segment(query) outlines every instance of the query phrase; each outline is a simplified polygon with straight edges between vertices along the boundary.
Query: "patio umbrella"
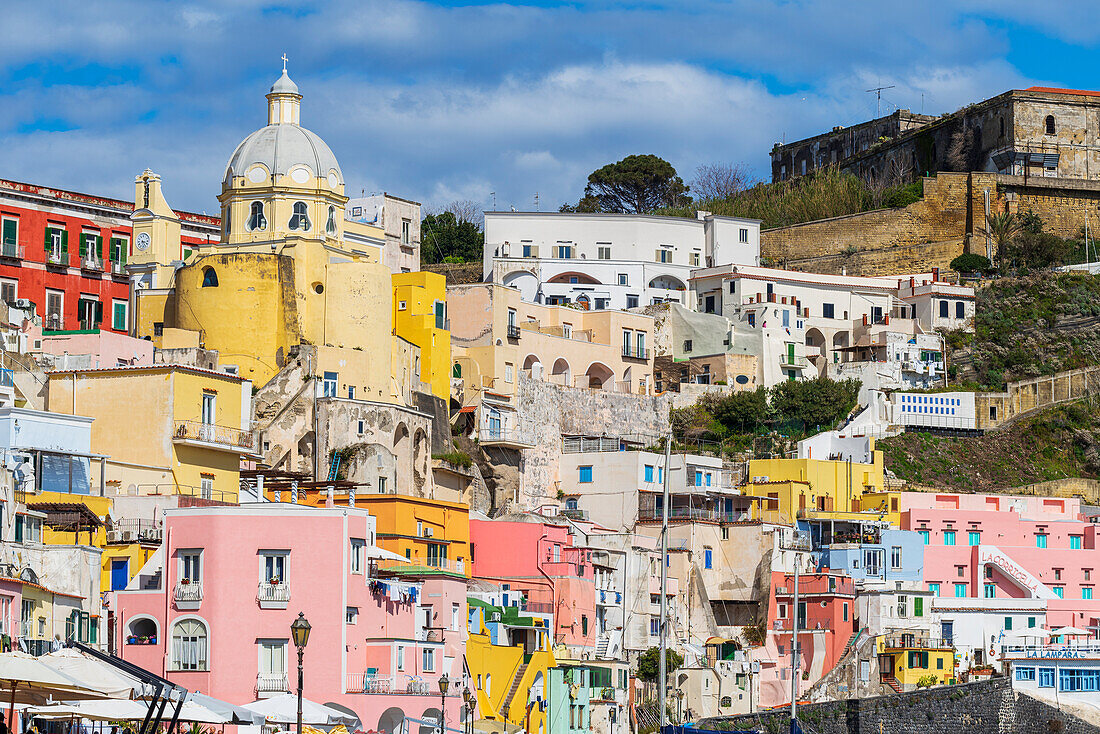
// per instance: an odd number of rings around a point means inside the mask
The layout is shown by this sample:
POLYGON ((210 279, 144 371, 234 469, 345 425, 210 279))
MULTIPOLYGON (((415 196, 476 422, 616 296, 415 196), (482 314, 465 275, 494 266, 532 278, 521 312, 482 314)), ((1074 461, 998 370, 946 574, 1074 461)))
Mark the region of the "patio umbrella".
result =
MULTIPOLYGON (((288 693, 252 702, 242 707, 262 715, 268 723, 276 723, 289 724, 297 722, 297 695, 288 693)), ((330 726, 343 723, 354 723, 348 715, 307 699, 302 699, 302 718, 303 724, 330 726)))
POLYGON ((21 652, 0 653, 0 689, 4 690, 9 700, 9 716, 8 726, 10 731, 14 716, 15 703, 45 704, 49 699, 101 699, 106 696, 103 692, 79 683, 50 667, 36 658, 21 652))
POLYGON ((1025 638, 1043 638, 1051 636, 1053 634, 1051 631, 1039 628, 1029 628, 1015 631, 1007 632, 1003 635, 1006 638, 1020 639, 1025 638))
POLYGON ((410 559, 409 559, 404 556, 384 549, 376 546, 373 546, 367 549, 367 557, 369 558, 381 560, 393 560, 411 563, 410 559))
POLYGON ((75 701, 31 708, 27 711, 33 716, 39 716, 47 718, 59 718, 78 717, 95 721, 129 720, 144 719, 147 711, 147 706, 141 702, 123 699, 107 699, 96 701, 75 701))
POLYGON ((71 648, 66 648, 38 657, 38 660, 52 669, 86 687, 100 691, 110 698, 130 698, 141 694, 144 686, 140 681, 119 671, 115 668, 78 650, 71 648))
POLYGON ((1051 634, 1057 636, 1071 636, 1092 635, 1090 631, 1076 627, 1069 626, 1058 628, 1052 631, 1051 634))
MULTIPOLYGON (((185 704, 185 711, 193 714, 197 713, 197 709, 191 707, 200 707, 214 716, 220 717, 217 722, 203 720, 203 723, 225 723, 239 725, 262 725, 266 718, 261 714, 201 693, 191 692, 185 704)), ((189 721, 199 721, 199 719, 184 718, 189 721)))

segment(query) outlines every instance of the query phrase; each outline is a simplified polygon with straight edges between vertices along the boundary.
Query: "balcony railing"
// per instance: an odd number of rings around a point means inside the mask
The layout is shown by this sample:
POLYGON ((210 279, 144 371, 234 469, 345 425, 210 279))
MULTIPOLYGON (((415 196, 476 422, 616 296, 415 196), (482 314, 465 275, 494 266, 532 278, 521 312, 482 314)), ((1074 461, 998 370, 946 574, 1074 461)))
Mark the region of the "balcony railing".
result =
POLYGON ((257 596, 257 600, 262 604, 266 603, 279 604, 284 608, 290 597, 290 589, 288 584, 284 583, 273 583, 269 581, 263 581, 258 584, 257 596))
POLYGON ((523 610, 535 614, 552 614, 554 611, 554 604, 547 602, 535 602, 525 601, 522 605, 523 610))
POLYGON ((46 255, 46 260, 47 264, 57 266, 68 266, 68 254, 65 252, 57 250, 47 250, 46 255))
POLYGON ((288 675, 285 673, 261 673, 257 674, 256 693, 274 693, 287 692, 289 688, 288 675))
POLYGON ((193 441, 256 454, 257 448, 257 432, 213 424, 209 424, 196 421, 176 421, 174 439, 182 441, 193 441))
POLYGON ((394 683, 391 677, 378 677, 376 673, 360 673, 358 674, 347 674, 346 688, 348 693, 373 693, 386 694, 394 692, 394 683))
POLYGON ((161 542, 163 538, 163 530, 155 521, 126 518, 113 521, 107 531, 107 543, 130 543, 141 542, 150 543, 161 542))
POLYGON ((808 362, 805 356, 792 355, 794 356, 784 353, 780 355, 779 360, 780 364, 784 366, 799 367, 804 367, 808 366, 808 362))
POLYGON ((519 339, 521 335, 521 328, 517 325, 509 324, 507 327, 507 338, 512 339, 519 339))
POLYGON ((462 574, 466 572, 464 560, 457 560, 446 558, 430 557, 426 559, 399 560, 395 559, 380 559, 373 562, 375 571, 388 571, 394 573, 414 574, 421 573, 430 573, 440 571, 462 574))
POLYGON ((564 517, 575 520, 584 521, 589 520, 589 514, 588 510, 577 508, 562 508, 564 509, 559 509, 558 514, 564 517))
POLYGON ((900 634, 887 636, 884 641, 884 649, 948 649, 952 648, 951 642, 938 638, 923 638, 913 635, 900 634))
POLYGON ((13 243, 5 242, 0 247, 0 257, 12 259, 17 259, 21 260, 25 258, 25 246, 13 243))
POLYGON ((479 441, 484 444, 491 443, 496 443, 520 446, 534 446, 534 440, 530 431, 517 428, 507 427, 494 428, 492 427, 483 427, 479 433, 479 441))
MULTIPOLYGON (((800 622, 799 627, 799 632, 806 632, 829 631, 832 629, 831 622, 825 620, 820 621, 800 622)), ((792 621, 788 619, 784 620, 774 620, 773 625, 773 630, 779 632, 792 632, 792 621)))
POLYGON ((174 600, 177 602, 190 602, 195 603, 200 602, 203 598, 202 584, 193 582, 187 583, 178 582, 174 588, 174 600))
POLYGON ((1002 658, 1047 659, 1086 659, 1100 657, 1100 643, 1093 640, 1088 643, 1064 645, 1002 645, 1002 658))
POLYGON ((109 264, 109 268, 111 273, 117 275, 126 275, 126 265, 120 262, 112 260, 109 264))
POLYGON ((0 387, 14 387, 14 374, 13 370, 6 368, 0 368, 0 387))
POLYGON ((88 271, 94 271, 101 272, 105 270, 104 263, 102 258, 92 253, 90 253, 81 258, 81 269, 88 271))
POLYGON ((650 358, 650 350, 640 347, 632 348, 624 345, 622 349, 622 357, 631 359, 644 360, 648 361, 650 358))

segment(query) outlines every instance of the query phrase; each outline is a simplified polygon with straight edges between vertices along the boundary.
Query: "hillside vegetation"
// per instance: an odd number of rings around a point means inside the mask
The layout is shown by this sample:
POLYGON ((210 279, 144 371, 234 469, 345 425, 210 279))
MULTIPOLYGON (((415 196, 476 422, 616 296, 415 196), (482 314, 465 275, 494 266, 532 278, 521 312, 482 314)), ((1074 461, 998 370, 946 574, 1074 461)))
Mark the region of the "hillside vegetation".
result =
POLYGON ((906 206, 920 199, 923 194, 922 182, 891 188, 873 187, 851 174, 829 166, 811 175, 774 183, 761 183, 722 199, 698 200, 688 206, 659 210, 654 213, 675 216, 694 217, 697 210, 705 210, 717 215, 761 219, 763 229, 793 225, 828 218, 859 213, 881 208, 906 206))
POLYGON ((1083 273, 1059 273, 1046 271, 1025 277, 999 279, 977 291, 975 331, 972 335, 959 332, 948 334, 950 375, 954 381, 980 389, 1002 389, 1007 381, 1054 373, 1100 363, 1100 278, 1083 273))
POLYGON ((985 492, 1067 477, 1097 478, 1100 473, 1100 402, 1083 401, 1048 410, 1014 424, 1002 431, 991 432, 979 437, 955 438, 920 432, 909 432, 877 442, 877 447, 883 451, 886 467, 898 477, 911 482, 960 491, 985 492))

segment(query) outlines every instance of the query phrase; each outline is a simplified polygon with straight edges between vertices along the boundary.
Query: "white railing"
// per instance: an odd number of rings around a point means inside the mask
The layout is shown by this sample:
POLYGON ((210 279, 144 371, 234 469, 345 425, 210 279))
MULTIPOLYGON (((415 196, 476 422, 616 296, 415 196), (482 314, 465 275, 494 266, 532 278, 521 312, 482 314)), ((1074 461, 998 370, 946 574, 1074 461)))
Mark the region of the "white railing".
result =
POLYGON ((174 588, 174 600, 178 602, 197 602, 202 600, 203 597, 202 584, 193 582, 187 583, 178 582, 174 588))
POLYGON ((1007 658, 1042 659, 1086 659, 1100 657, 1100 643, 1092 642, 1083 644, 1047 645, 1002 645, 1002 657, 1007 658))
POLYGON ((187 440, 220 445, 255 453, 258 447, 257 432, 195 421, 176 421, 174 437, 178 440, 187 440))
POLYGON ((256 689, 257 693, 272 692, 287 692, 289 688, 288 675, 284 672, 282 673, 259 673, 257 676, 256 689))
POLYGON ((257 600, 263 602, 288 602, 290 598, 290 592, 289 585, 285 583, 260 582, 258 585, 257 600))
POLYGON ((81 268, 85 270, 96 271, 104 271, 104 261, 98 256, 89 252, 81 260, 81 268))

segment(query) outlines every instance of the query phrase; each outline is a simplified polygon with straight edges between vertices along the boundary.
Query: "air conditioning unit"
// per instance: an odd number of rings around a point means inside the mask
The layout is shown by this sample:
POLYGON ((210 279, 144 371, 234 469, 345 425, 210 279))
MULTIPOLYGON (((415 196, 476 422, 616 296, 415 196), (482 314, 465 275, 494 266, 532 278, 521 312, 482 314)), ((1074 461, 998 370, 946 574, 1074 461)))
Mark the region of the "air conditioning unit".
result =
POLYGON ((135 535, 133 531, 129 530, 122 530, 121 533, 121 538, 123 542, 132 542, 135 535))
POLYGON ((108 530, 107 533, 107 542, 119 542, 121 539, 121 531, 117 530, 108 530))

